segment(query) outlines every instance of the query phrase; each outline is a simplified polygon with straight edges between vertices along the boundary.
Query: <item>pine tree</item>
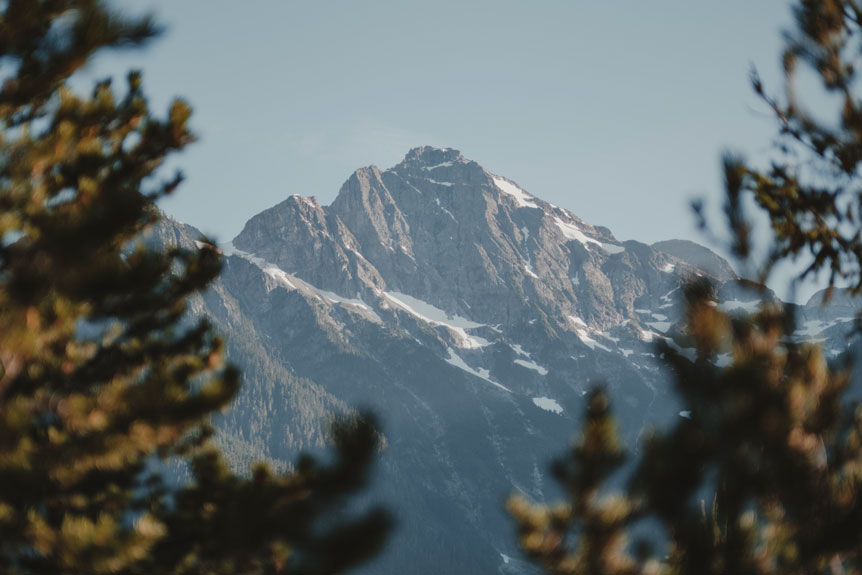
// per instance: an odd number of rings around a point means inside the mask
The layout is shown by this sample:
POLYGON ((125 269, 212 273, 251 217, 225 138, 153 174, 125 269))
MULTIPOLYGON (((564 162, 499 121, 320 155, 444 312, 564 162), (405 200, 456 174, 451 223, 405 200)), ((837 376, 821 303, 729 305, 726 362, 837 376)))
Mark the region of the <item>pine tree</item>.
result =
POLYGON ((9 0, 0 4, 0 60, 3 72, 0 93, 0 431, 0 572, 14 574, 340 573, 371 556, 380 548, 390 522, 379 508, 350 514, 345 508, 365 482, 379 442, 372 418, 363 415, 334 427, 335 455, 327 465, 303 456, 292 473, 280 477, 261 464, 247 478, 233 475, 211 440, 210 415, 228 405, 241 383, 238 371, 224 362, 223 343, 206 321, 192 321, 186 313, 186 298, 202 291, 221 269, 215 249, 156 251, 146 245, 141 234, 160 219, 154 203, 180 186, 181 174, 161 180, 157 170, 167 156, 194 141, 188 127, 190 107, 180 99, 172 103, 164 119, 150 113, 139 73, 129 73, 127 90, 118 95, 108 80, 97 84, 89 98, 73 92, 66 81, 98 51, 143 45, 160 32, 151 18, 126 19, 110 11, 98 0, 9 0), (191 480, 183 485, 162 479, 168 465, 190 464, 191 480))
MULTIPOLYGON (((594 392, 587 410, 585 428, 570 455, 555 466, 555 473, 569 494, 570 502, 551 507, 513 496, 508 507, 517 524, 523 549, 546 573, 603 575, 644 573, 676 575, 862 573, 862 408, 841 400, 850 382, 849 368, 829 366, 820 347, 796 339, 792 311, 763 304, 761 311, 746 318, 729 317, 717 309, 710 285, 697 281, 686 287, 686 332, 698 354, 692 362, 664 343, 659 350, 673 372, 673 385, 690 417, 648 437, 622 493, 614 493, 608 482, 621 457, 603 394, 594 392), (660 537, 645 537, 644 524, 662 526, 660 537), (720 368, 715 360, 719 353, 731 353, 732 365, 720 368)), ((726 212, 734 253, 744 261, 752 262, 752 221, 744 208, 748 196, 769 218, 773 239, 767 260, 761 264, 758 279, 765 281, 776 262, 809 258, 800 278, 827 270, 831 288, 843 281, 855 293, 862 292, 862 195, 859 172, 862 161, 862 105, 855 63, 862 52, 862 3, 855 0, 801 0, 795 5, 796 29, 788 35, 783 59, 786 82, 784 98, 770 97, 756 73, 752 77, 754 89, 774 111, 780 126, 778 156, 767 170, 758 170, 731 154, 725 158, 726 212), (800 62, 820 77, 824 90, 842 103, 834 119, 807 112, 794 90, 800 62)))

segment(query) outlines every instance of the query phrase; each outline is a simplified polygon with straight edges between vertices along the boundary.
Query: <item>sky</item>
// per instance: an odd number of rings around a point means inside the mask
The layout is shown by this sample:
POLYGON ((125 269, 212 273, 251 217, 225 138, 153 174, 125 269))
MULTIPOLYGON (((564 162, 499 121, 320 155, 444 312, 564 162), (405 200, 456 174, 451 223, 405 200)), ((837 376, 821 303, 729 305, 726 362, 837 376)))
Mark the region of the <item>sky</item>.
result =
POLYGON ((194 108, 192 124, 200 140, 170 164, 184 170, 188 181, 162 207, 175 218, 193 225, 222 242, 232 239, 250 217, 296 193, 330 203, 353 170, 370 164, 385 169, 399 162, 410 148, 422 145, 455 148, 490 171, 509 178, 534 195, 568 209, 591 224, 607 226, 620 240, 656 241, 680 237, 712 245, 697 229, 688 204, 698 197, 717 209, 721 202, 720 155, 725 150, 737 151, 756 161, 772 154, 777 124, 750 88, 749 73, 755 65, 768 87, 780 92, 781 31, 791 24, 790 3, 784 0, 603 0, 457 0, 332 0, 315 2, 304 0, 112 0, 111 4, 129 13, 153 12, 166 29, 164 36, 144 50, 97 58, 78 80, 88 82, 135 67, 144 70, 144 83, 156 110, 165 110, 172 97, 184 96, 194 108))

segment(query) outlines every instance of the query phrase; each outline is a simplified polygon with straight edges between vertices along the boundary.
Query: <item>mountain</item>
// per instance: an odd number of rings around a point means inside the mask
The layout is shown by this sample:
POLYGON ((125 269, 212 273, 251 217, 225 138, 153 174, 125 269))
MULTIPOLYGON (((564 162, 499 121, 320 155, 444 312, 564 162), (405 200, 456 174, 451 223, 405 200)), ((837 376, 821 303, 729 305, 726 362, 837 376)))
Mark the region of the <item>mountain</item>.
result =
MULTIPOLYGON (((489 172, 454 149, 412 149, 400 164, 383 171, 373 166, 354 171, 329 207, 297 194, 253 217, 223 253, 226 259, 220 280, 193 305, 192 314, 206 314, 227 337, 229 358, 244 370, 245 385, 232 408, 218 421, 223 442, 237 465, 262 456, 287 467, 299 449, 316 450, 323 445, 331 416, 365 405, 381 415, 386 442, 369 500, 384 500, 400 522, 387 551, 366 570, 370 573, 533 573, 518 552, 512 523, 502 510, 505 497, 515 490, 540 500, 560 494, 547 472, 550 460, 563 452, 583 410, 582 397, 593 383, 603 382, 609 389, 629 448, 636 452, 643 431, 681 416, 655 352, 659 338, 685 350, 685 335, 680 328, 680 286, 698 274, 713 279, 722 308, 732 313, 755 310, 762 300, 720 257, 696 243, 675 240, 651 245, 616 239, 608 229, 592 226, 566 210, 531 195, 513 181, 489 172)), ((855 308, 851 299, 837 310, 822 307, 816 299, 797 309, 806 335, 825 338, 832 356, 842 353, 855 308)), ((194 248, 201 235, 189 226, 168 220, 156 232, 159 241, 194 248)))

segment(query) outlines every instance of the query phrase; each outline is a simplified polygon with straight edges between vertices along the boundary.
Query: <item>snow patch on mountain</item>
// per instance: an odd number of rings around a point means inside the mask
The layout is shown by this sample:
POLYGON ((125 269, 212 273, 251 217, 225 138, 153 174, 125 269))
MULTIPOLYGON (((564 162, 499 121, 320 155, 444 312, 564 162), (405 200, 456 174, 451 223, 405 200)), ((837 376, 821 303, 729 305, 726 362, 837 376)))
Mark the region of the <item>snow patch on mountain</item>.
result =
POLYGON ((531 358, 530 354, 524 350, 520 344, 510 344, 510 346, 514 351, 520 355, 525 356, 529 358, 531 358))
POLYGON ((284 286, 292 290, 298 289, 296 283, 296 278, 292 276, 274 264, 252 254, 238 249, 231 243, 220 247, 223 254, 228 256, 235 255, 243 258, 259 267, 266 275, 274 279, 284 286))
POLYGON ((562 414, 563 410, 562 406, 555 400, 547 397, 535 397, 531 400, 536 406, 546 411, 558 414, 562 414))
POLYGON ((542 366, 530 360, 531 361, 520 359, 515 359, 514 362, 515 363, 529 369, 536 371, 543 376, 548 374, 548 370, 542 366))
POLYGON ((452 182, 446 182, 438 181, 428 178, 425 180, 434 184, 450 187, 454 185, 452 182))
POLYGON ((313 288, 329 302, 357 307, 371 315, 377 322, 382 324, 384 322, 377 313, 368 305, 362 300, 358 298, 346 298, 338 295, 338 294, 317 288, 313 288))
POLYGON ((427 171, 431 171, 437 169, 441 167, 450 167, 455 164, 451 161, 447 161, 431 166, 424 166, 423 165, 422 170, 427 171))
POLYGON ((568 315, 567 318, 574 327, 575 333, 580 340, 591 349, 595 350, 597 348, 609 352, 613 352, 610 348, 598 342, 592 337, 590 335, 590 331, 586 323, 579 317, 572 315, 568 315))
POLYGON ((667 321, 667 316, 663 314, 651 312, 651 318, 657 321, 647 322, 646 321, 646 325, 658 331, 663 333, 667 332, 672 324, 671 322, 667 321))
POLYGON ((447 348, 448 356, 445 361, 451 365, 468 373, 486 381, 499 388, 511 393, 511 390, 499 383, 494 381, 490 377, 490 373, 487 369, 479 368, 478 370, 471 367, 455 352, 451 348, 447 348))
POLYGON ((296 285, 290 280, 290 276, 285 272, 276 266, 271 264, 262 268, 267 275, 281 282, 282 284, 291 289, 296 289, 296 285))
POLYGON ((524 237, 524 249, 525 253, 526 261, 524 268, 527 275, 535 279, 540 279, 538 275, 535 272, 532 265, 532 260, 527 243, 529 239, 530 234, 528 228, 525 226, 520 229, 524 237))
POLYGON ((657 338, 662 340, 663 336, 652 331, 638 330, 638 339, 644 342, 649 343, 655 341, 657 338))
POLYGON ((594 239, 589 237, 578 227, 573 223, 564 221, 558 217, 555 217, 554 222, 561 231, 563 235, 566 239, 577 241, 587 247, 591 244, 594 244, 600 247, 604 247, 602 243, 594 239))
POLYGON ((460 341, 459 347, 467 349, 475 349, 490 345, 489 341, 477 336, 468 334, 466 330, 481 327, 485 325, 457 315, 451 315, 427 302, 402 293, 394 292, 382 292, 384 297, 405 311, 426 323, 436 326, 443 326, 458 334, 460 341))
POLYGON ((434 201, 436 205, 454 221, 457 223, 458 221, 452 213, 447 208, 443 207, 439 198, 434 198, 434 201))
POLYGON ((454 329, 457 328, 468 329, 482 327, 485 325, 457 315, 451 315, 437 307, 427 302, 403 293, 394 291, 383 292, 385 297, 403 309, 416 316, 428 323, 446 325, 454 329))
POLYGON ((533 197, 528 194, 516 185, 504 179, 494 175, 493 182, 500 191, 513 197, 519 207, 522 207, 539 208, 533 201, 533 197))

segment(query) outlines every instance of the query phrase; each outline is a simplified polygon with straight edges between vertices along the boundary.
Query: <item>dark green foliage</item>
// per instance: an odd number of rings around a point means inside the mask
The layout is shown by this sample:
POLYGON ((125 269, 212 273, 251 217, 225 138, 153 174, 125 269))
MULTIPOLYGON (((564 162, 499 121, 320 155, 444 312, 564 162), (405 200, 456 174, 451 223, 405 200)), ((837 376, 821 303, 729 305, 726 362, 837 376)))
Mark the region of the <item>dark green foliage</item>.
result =
MULTIPOLYGON (((828 364, 819 346, 801 342, 793 334, 793 313, 764 303, 760 312, 746 318, 731 318, 719 311, 709 285, 698 281, 687 286, 685 339, 697 350, 694 362, 664 344, 660 348, 686 412, 671 428, 648 437, 623 493, 610 495, 607 480, 620 451, 611 432, 597 434, 594 426, 613 430, 601 393, 592 396, 583 434, 559 475, 572 503, 552 508, 513 498, 509 507, 519 526, 523 548, 547 573, 600 575, 642 573, 683 575, 859 573, 862 569, 862 408, 842 402, 851 374, 828 364), (661 526, 660 536, 638 545, 624 545, 624 537, 644 532, 643 525, 661 526), (731 363, 721 368, 716 359, 726 353, 731 363)), ((729 154, 725 159, 726 214, 734 251, 742 260, 752 257, 752 221, 745 212, 746 197, 751 196, 772 222, 771 256, 759 272, 764 279, 776 262, 801 257, 811 258, 801 277, 828 269, 830 286, 847 281, 854 293, 862 292, 862 190, 858 171, 862 162, 862 105, 854 91, 860 89, 855 64, 862 53, 862 4, 852 0, 800 0, 795 8, 796 31, 788 35, 784 60, 787 83, 785 103, 768 96, 755 74, 754 89, 773 109, 781 125, 780 158, 764 173, 729 154), (818 75, 826 92, 840 96, 841 107, 834 121, 816 119, 798 103, 794 88, 797 62, 805 63, 818 75)))
POLYGON ((379 550, 390 521, 381 510, 347 514, 351 496, 363 486, 379 442, 372 420, 362 416, 341 423, 333 429, 336 451, 330 464, 303 457, 290 475, 279 476, 260 465, 249 478, 233 475, 210 439, 209 418, 229 403, 239 388, 239 373, 224 362, 223 343, 206 321, 191 322, 186 311, 186 299, 202 291, 220 272, 220 255, 212 248, 153 250, 141 236, 160 219, 154 202, 180 185, 180 174, 159 182, 156 171, 168 155, 193 141, 187 125, 192 110, 181 99, 174 102, 163 120, 150 114, 138 74, 130 73, 126 91, 119 97, 108 81, 98 84, 90 97, 77 96, 64 82, 99 49, 140 45, 157 32, 151 20, 127 20, 112 14, 97 0, 11 0, 0 7, 0 60, 7 71, 0 89, 0 326, 0 571, 7 573, 337 573, 362 561, 379 550), (190 459, 193 479, 186 485, 171 486, 159 476, 166 462, 190 459))

